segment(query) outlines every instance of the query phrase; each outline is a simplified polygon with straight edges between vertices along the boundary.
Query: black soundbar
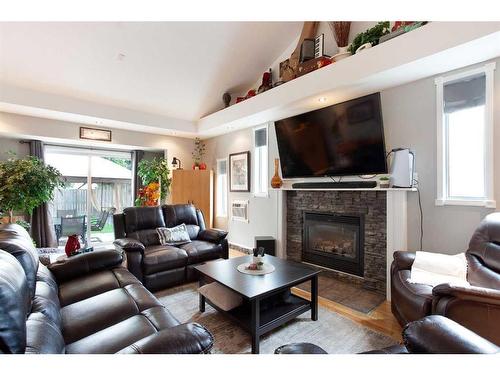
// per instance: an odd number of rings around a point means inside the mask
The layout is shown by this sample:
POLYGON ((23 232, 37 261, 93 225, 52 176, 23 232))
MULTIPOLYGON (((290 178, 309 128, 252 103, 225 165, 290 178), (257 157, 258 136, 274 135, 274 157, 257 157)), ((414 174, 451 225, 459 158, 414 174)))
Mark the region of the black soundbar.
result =
POLYGON ((378 185, 376 181, 348 181, 344 182, 309 182, 293 183, 291 188, 300 189, 349 189, 370 188, 374 188, 378 185))

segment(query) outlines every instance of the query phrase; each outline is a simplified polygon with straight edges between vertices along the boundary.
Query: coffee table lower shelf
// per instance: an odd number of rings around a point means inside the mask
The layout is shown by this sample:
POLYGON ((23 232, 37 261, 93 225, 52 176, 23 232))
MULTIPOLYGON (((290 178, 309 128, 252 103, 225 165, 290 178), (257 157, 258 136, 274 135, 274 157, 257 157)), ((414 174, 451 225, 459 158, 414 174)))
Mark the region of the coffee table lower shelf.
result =
POLYGON ((252 353, 258 353, 259 341, 260 336, 284 324, 311 309, 311 301, 305 299, 294 295, 289 295, 286 299, 268 308, 262 308, 259 306, 259 314, 253 314, 253 309, 256 309, 255 303, 259 304, 259 301, 252 301, 248 303, 229 311, 225 311, 221 309, 216 305, 206 298, 202 297, 203 301, 200 300, 200 310, 204 312, 204 306, 202 306, 205 302, 240 326, 244 330, 252 335, 252 353), (258 322, 252 317, 257 316, 258 322))

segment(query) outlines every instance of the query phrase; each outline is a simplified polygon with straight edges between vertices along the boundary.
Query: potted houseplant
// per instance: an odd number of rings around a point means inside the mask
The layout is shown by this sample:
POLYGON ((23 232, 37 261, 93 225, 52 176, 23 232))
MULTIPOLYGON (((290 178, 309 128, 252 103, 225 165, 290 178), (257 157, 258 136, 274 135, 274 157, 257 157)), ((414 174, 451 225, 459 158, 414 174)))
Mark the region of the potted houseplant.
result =
POLYGON ((203 155, 205 154, 206 146, 204 142, 199 138, 197 137, 194 142, 195 146, 194 150, 192 154, 194 160, 193 169, 197 169, 204 170, 207 168, 206 164, 202 162, 203 155))
POLYGON ((354 54, 364 49, 372 47, 378 44, 380 37, 389 33, 390 33, 390 22, 388 21, 379 22, 379 23, 373 27, 357 35, 347 50, 353 54, 354 54))
POLYGON ((14 212, 24 212, 31 216, 33 209, 53 199, 54 190, 64 186, 64 181, 60 172, 55 168, 49 165, 45 165, 43 161, 35 157, 31 156, 21 159, 16 158, 14 154, 5 161, 0 162, 0 211, 8 213, 9 223, 14 223, 14 212))
POLYGON ((379 184, 380 188, 389 188, 390 186, 390 178, 387 176, 383 176, 379 178, 379 184))
POLYGON ((139 190, 139 195, 135 201, 136 205, 156 205, 158 201, 165 198, 168 195, 171 183, 170 172, 167 160, 163 158, 156 158, 156 157, 151 160, 143 159, 138 164, 137 173, 145 187, 139 190))

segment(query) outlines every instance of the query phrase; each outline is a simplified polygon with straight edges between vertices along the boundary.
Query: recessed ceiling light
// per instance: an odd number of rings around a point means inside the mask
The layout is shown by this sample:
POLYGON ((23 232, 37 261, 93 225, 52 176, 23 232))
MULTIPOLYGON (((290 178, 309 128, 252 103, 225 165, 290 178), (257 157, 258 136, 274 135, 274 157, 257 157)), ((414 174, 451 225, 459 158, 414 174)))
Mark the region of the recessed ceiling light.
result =
POLYGON ((325 97, 321 97, 317 100, 321 103, 323 103, 327 101, 327 98, 325 97))
POLYGON ((117 58, 117 60, 122 61, 125 59, 126 55, 122 53, 118 53, 117 58))

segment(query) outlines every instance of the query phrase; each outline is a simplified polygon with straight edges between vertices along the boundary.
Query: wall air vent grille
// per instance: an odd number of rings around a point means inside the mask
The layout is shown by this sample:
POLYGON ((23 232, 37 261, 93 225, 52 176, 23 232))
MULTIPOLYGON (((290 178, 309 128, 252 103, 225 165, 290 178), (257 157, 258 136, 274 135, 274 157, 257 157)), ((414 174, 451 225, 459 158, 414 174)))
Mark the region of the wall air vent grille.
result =
POLYGON ((231 206, 232 220, 234 221, 238 221, 249 222, 248 217, 248 211, 249 201, 247 200, 233 200, 231 206))

